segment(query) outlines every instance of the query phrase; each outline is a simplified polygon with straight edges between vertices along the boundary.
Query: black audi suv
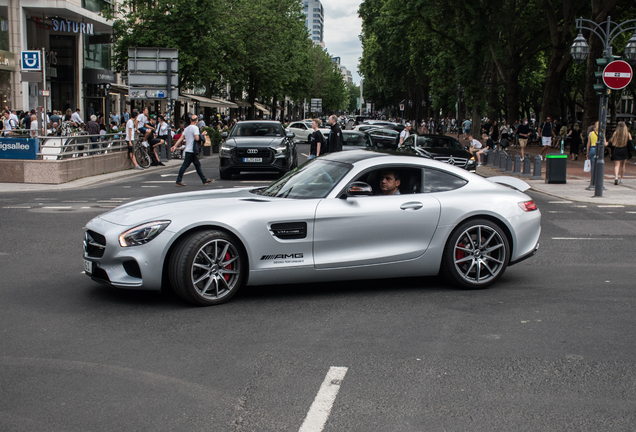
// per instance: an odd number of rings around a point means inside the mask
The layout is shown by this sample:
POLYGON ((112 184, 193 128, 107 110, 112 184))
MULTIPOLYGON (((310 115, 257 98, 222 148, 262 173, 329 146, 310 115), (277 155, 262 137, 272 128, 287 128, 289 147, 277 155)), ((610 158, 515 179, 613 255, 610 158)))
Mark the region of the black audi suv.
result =
POLYGON ((274 121, 244 121, 239 123, 231 130, 229 134, 225 133, 221 136, 226 140, 222 144, 219 155, 220 161, 220 179, 231 179, 233 174, 238 174, 242 172, 276 172, 280 174, 287 173, 298 165, 297 146, 293 139, 294 133, 287 133, 280 122, 274 121))

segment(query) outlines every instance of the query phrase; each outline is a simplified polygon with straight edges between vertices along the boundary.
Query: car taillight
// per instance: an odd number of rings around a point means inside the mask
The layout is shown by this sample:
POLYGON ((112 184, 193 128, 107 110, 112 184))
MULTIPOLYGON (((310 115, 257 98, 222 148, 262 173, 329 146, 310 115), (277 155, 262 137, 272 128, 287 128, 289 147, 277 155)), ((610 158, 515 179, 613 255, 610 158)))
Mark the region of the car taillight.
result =
POLYGON ((518 204, 521 209, 525 211, 532 211, 537 210, 537 207, 534 201, 527 201, 525 202, 519 202, 518 204))

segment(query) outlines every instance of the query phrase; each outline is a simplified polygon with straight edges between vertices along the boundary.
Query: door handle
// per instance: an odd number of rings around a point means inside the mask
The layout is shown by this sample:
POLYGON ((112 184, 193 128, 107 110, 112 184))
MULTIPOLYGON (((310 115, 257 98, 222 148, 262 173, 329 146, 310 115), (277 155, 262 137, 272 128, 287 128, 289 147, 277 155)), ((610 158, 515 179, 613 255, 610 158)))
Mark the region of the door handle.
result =
POLYGON ((399 207, 403 210, 418 210, 422 208, 423 206, 424 205, 420 202, 408 202, 403 204, 399 207))

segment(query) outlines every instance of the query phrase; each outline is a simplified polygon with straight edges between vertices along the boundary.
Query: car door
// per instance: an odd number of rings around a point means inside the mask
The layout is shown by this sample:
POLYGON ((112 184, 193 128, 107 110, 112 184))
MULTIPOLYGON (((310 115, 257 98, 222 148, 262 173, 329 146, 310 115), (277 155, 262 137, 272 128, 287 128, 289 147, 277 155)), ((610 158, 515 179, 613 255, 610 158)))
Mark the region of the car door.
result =
POLYGON ((426 251, 436 230, 440 214, 440 202, 429 194, 417 193, 400 195, 339 198, 329 198, 321 200, 316 210, 314 229, 314 260, 316 269, 325 269, 383 264, 417 258, 426 251))

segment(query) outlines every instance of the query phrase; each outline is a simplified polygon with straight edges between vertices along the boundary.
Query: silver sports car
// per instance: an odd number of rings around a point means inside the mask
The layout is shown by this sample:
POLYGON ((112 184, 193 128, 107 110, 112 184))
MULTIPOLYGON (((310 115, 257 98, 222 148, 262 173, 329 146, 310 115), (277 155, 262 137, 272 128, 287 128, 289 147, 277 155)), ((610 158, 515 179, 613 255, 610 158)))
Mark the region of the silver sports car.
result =
POLYGON ((508 177, 483 178, 447 164, 418 157, 392 155, 362 150, 330 154, 308 162, 267 187, 217 190, 165 195, 126 204, 93 219, 85 226, 84 265, 86 274, 93 279, 119 288, 155 290, 170 286, 183 298, 198 305, 212 305, 227 301, 244 285, 256 285, 436 275, 441 272, 457 285, 468 289, 485 288, 500 278, 508 266, 534 255, 538 248, 541 215, 532 199, 523 193, 529 186, 519 179, 508 177))

